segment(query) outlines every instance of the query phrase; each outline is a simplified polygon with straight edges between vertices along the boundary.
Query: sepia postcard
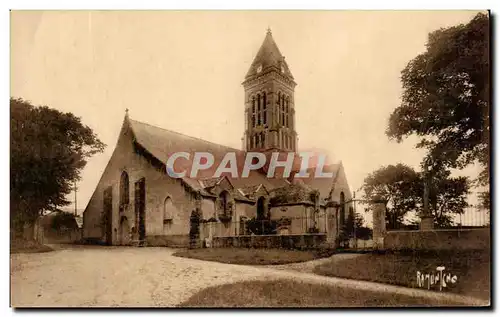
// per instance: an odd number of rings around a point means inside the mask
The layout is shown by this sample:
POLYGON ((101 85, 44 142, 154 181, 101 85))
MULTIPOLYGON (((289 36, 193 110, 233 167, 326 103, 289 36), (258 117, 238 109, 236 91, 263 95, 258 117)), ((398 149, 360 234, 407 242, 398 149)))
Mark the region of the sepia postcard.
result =
POLYGON ((490 11, 92 11, 10 11, 10 305, 14 308, 92 307, 143 308, 262 308, 491 307, 490 148, 491 74, 490 11))

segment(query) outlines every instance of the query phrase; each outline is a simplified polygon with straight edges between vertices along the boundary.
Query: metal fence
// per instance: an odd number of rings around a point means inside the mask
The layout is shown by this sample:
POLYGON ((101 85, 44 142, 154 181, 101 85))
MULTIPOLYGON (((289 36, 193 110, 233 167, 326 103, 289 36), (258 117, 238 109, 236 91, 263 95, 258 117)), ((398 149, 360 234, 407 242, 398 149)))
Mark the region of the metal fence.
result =
MULTIPOLYGON (((450 223, 440 223, 435 222, 435 229, 462 229, 485 228, 490 227, 490 214, 489 210, 479 209, 473 205, 464 209, 463 213, 459 214, 450 214, 450 223)), ((387 230, 390 231, 413 230, 419 230, 420 217, 414 212, 413 212, 406 215, 404 219, 404 223, 391 224, 389 221, 387 224, 387 230)))
POLYGON ((468 227, 474 228, 475 227, 489 227, 490 225, 491 219, 489 210, 481 209, 474 207, 469 207, 465 209, 464 214, 455 215, 453 221, 454 219, 454 226, 457 227, 467 228, 468 227))

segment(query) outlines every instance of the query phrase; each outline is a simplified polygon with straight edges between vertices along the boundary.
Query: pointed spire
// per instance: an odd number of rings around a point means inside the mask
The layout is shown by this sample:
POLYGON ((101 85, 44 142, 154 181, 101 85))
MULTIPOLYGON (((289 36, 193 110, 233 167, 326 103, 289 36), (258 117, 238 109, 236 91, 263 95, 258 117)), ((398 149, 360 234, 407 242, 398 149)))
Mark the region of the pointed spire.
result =
POLYGON ((277 45, 273 38, 272 33, 270 27, 268 27, 265 38, 253 61, 251 66, 245 77, 248 78, 258 74, 270 67, 274 67, 274 69, 287 76, 293 80, 293 77, 286 62, 277 45))
POLYGON ((129 110, 127 107, 125 110, 125 116, 128 120, 129 116, 129 110))

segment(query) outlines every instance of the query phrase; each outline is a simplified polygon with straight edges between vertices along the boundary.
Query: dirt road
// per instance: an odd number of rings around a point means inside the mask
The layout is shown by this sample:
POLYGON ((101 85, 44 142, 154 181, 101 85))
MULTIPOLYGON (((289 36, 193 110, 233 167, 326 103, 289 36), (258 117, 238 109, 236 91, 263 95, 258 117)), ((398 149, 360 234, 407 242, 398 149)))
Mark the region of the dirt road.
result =
MULTIPOLYGON (((432 293, 393 286, 327 277, 285 269, 225 264, 214 262, 210 262, 172 256, 176 250, 165 248, 102 247, 84 247, 64 248, 53 252, 30 254, 11 254, 11 304, 15 307, 85 307, 89 306, 100 307, 157 307, 176 306, 198 291, 206 287, 246 280, 267 280, 277 278, 293 278, 315 283, 323 283, 347 287, 397 293, 404 293, 427 298, 435 297, 436 293, 432 293)), ((436 294, 442 296, 452 296, 447 294, 436 294)))

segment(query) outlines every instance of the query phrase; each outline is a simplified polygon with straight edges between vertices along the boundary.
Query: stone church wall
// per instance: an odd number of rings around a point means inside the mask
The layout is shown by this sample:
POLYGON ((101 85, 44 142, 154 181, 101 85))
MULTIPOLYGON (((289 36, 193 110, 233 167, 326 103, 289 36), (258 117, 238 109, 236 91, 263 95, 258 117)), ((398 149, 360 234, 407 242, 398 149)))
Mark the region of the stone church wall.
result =
POLYGON ((103 192, 108 186, 112 186, 112 218, 113 244, 120 244, 120 218, 119 212, 120 180, 122 171, 126 171, 129 178, 129 192, 130 202, 126 211, 123 215, 127 217, 128 225, 130 229, 135 226, 134 201, 134 183, 145 177, 146 194, 145 217, 146 237, 152 237, 168 235, 177 236, 176 240, 185 240, 189 232, 189 219, 191 212, 195 207, 194 200, 189 197, 178 180, 169 178, 166 174, 157 169, 145 158, 134 151, 130 130, 122 129, 121 134, 114 152, 84 213, 84 223, 83 238, 105 239, 105 234, 102 222, 103 202, 103 192), (167 197, 171 198, 174 209, 171 220, 164 223, 164 204, 167 197))
MULTIPOLYGON (((332 201, 340 202, 341 191, 342 192, 343 192, 345 196, 345 201, 349 201, 353 198, 351 193, 349 187, 343 166, 341 164, 341 166, 338 172, 339 174, 336 179, 336 183, 335 183, 333 192, 332 193, 332 201)), ((353 204, 352 203, 348 203, 345 209, 346 211, 344 215, 345 219, 346 221, 349 215, 349 207, 353 206, 353 204)))

